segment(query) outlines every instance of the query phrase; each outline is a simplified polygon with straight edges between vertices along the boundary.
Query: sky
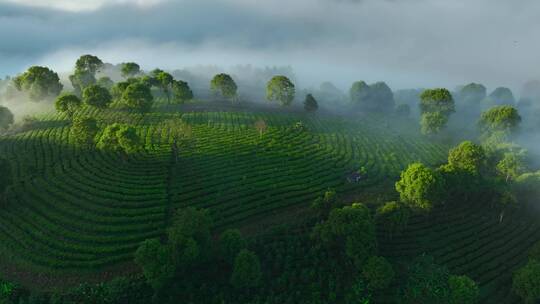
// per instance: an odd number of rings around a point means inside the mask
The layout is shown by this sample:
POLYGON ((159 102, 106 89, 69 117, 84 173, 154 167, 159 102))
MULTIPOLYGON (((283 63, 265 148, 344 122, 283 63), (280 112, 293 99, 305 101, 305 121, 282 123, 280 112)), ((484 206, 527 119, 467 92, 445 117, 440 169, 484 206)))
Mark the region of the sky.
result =
POLYGON ((251 64, 257 66, 293 66, 301 86, 313 86, 325 81, 331 81, 344 90, 355 80, 364 80, 368 82, 385 81, 394 89, 428 87, 453 87, 472 82, 484 83, 490 90, 504 85, 519 91, 523 83, 532 79, 540 79, 540 0, 263 0, 0 0, 0 76, 18 74, 31 65, 44 65, 63 73, 71 70, 78 55, 91 53, 110 63, 136 61, 145 69, 173 69, 201 65, 233 66, 237 64, 251 64))

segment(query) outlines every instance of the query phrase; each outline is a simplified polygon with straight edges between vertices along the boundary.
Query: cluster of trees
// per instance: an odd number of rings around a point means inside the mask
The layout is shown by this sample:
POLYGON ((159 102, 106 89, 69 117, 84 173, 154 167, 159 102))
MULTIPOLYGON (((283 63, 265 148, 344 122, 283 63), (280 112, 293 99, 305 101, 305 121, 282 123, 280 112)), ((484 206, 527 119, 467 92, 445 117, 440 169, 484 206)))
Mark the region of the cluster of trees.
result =
POLYGON ((395 103, 393 93, 386 83, 382 82, 377 82, 370 85, 363 81, 358 81, 353 83, 349 91, 351 103, 355 108, 363 111, 372 112, 390 113, 390 112, 394 111, 395 103))
POLYGON ((260 260, 254 252, 248 249, 246 241, 238 230, 230 229, 223 232, 218 241, 213 240, 211 234, 212 220, 206 211, 193 208, 186 208, 177 210, 167 231, 167 237, 165 243, 158 239, 149 239, 143 242, 135 253, 135 262, 143 268, 143 273, 148 283, 155 290, 154 299, 161 303, 170 297, 187 299, 191 299, 194 295, 189 291, 205 285, 216 271, 222 276, 224 271, 228 272, 230 285, 240 297, 249 297, 252 293, 261 283, 262 275, 260 260), (173 293, 171 287, 177 287, 173 293), (187 276, 190 280, 184 280, 187 276))

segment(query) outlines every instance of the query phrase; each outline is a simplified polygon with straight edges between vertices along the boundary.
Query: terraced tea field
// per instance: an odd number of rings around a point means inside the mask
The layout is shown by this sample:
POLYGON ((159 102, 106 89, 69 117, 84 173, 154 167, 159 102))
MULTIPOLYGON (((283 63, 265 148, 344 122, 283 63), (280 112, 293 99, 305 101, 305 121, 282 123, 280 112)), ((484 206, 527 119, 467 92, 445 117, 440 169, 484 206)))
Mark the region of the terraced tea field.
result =
POLYGON ((0 154, 11 161, 15 182, 8 190, 6 204, 0 210, 0 263, 5 268, 18 270, 7 273, 8 279, 39 285, 48 285, 47 280, 29 275, 38 272, 55 275, 69 275, 104 272, 116 265, 130 262, 135 249, 143 239, 161 236, 166 228, 171 211, 178 207, 191 206, 209 209, 217 230, 227 227, 239 227, 248 221, 282 213, 288 208, 305 207, 324 190, 331 187, 341 192, 358 191, 385 180, 394 180, 408 163, 418 161, 434 165, 444 161, 448 148, 430 143, 418 135, 405 134, 374 118, 363 118, 356 121, 334 117, 303 114, 237 111, 186 111, 181 106, 159 108, 144 116, 119 110, 85 110, 105 123, 128 122, 136 125, 138 133, 144 140, 144 151, 125 162, 119 155, 77 149, 72 143, 69 124, 62 116, 54 114, 43 116, 26 131, 0 138, 0 154), (192 127, 193 141, 189 147, 180 147, 178 163, 174 161, 169 130, 162 123, 168 119, 179 116, 192 127), (346 174, 364 166, 367 173, 358 184, 351 184, 346 181, 346 174), (253 126, 258 119, 263 119, 269 127, 261 137, 253 126), (301 120, 307 131, 295 130, 292 126, 301 120))

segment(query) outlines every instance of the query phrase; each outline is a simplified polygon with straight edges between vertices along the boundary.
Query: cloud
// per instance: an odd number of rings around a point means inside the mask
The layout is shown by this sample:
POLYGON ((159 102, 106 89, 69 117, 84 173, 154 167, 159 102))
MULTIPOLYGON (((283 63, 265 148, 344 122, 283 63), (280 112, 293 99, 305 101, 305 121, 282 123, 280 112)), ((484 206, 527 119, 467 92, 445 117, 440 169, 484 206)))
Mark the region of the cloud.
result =
POLYGON ((221 0, 143 1, 115 0, 91 2, 91 7, 85 7, 89 1, 13 0, 9 3, 0 3, 0 40, 10 42, 0 44, 0 74, 15 73, 35 63, 43 63, 61 70, 70 69, 77 56, 83 53, 93 53, 111 62, 135 60, 145 67, 179 68, 186 65, 209 64, 229 65, 250 63, 260 65, 291 65, 296 69, 298 77, 307 85, 330 79, 344 88, 357 78, 371 81, 386 80, 393 88, 443 86, 450 87, 469 82, 481 82, 492 88, 502 85, 518 88, 526 80, 539 77, 540 54, 540 21, 535 14, 540 8, 540 2, 533 0, 512 1, 508 0, 447 1, 439 0, 307 0, 285 1, 221 0), (54 9, 38 7, 54 2, 54 9))
POLYGON ((106 5, 131 4, 141 7, 145 7, 157 4, 162 0, 90 0, 92 1, 84 0, 4 0, 1 2, 7 2, 29 7, 35 7, 50 8, 58 10, 70 11, 72 12, 91 11, 96 10, 106 5))

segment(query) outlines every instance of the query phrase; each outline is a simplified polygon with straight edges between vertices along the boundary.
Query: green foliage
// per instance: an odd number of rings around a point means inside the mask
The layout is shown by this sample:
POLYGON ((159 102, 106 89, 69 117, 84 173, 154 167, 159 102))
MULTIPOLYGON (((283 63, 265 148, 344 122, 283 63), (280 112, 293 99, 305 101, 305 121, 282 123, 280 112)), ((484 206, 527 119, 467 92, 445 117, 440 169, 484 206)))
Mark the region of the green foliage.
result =
POLYGON ((540 197, 540 171, 537 172, 532 172, 523 174, 516 178, 515 183, 514 189, 516 194, 519 199, 519 201, 526 202, 536 205, 538 197, 540 197))
POLYGON ((489 95, 488 100, 491 105, 514 105, 516 102, 512 92, 509 88, 503 87, 498 87, 489 95))
POLYGON ((389 286, 393 279, 395 274, 391 264, 387 261, 384 257, 372 256, 367 261, 365 265, 363 266, 362 273, 367 283, 368 288, 372 290, 378 290, 383 289, 389 286))
POLYGON ((110 77, 104 76, 105 77, 101 77, 97 80, 96 84, 102 87, 108 89, 106 90, 111 90, 115 83, 112 81, 110 77))
POLYGON ((210 231, 212 223, 211 219, 206 211, 193 208, 185 208, 178 210, 174 216, 172 224, 168 231, 168 244, 171 248, 173 255, 173 260, 176 267, 184 268, 192 266, 196 263, 206 260, 209 257, 211 245, 211 236, 210 231))
POLYGON ((172 86, 172 92, 174 100, 177 103, 182 103, 189 100, 193 99, 194 95, 187 82, 181 81, 173 81, 172 86))
POLYGON ((136 130, 133 126, 114 123, 114 124, 107 126, 104 130, 97 144, 97 148, 108 151, 117 152, 122 152, 128 154, 135 152, 140 148, 140 139, 136 132, 136 130))
POLYGON ((399 104, 396 108, 396 114, 403 117, 409 117, 411 112, 411 109, 409 105, 407 104, 399 104))
POLYGON ((6 107, 0 105, 0 130, 5 130, 9 128, 14 122, 14 116, 12 112, 6 107))
POLYGON ((485 169, 486 163, 486 156, 483 148, 479 145, 475 144, 470 141, 464 141, 457 146, 453 148, 449 151, 448 160, 448 164, 455 168, 463 170, 471 174, 476 175, 481 173, 485 169))
POLYGON ((230 75, 222 73, 214 76, 210 84, 210 88, 212 92, 225 98, 233 100, 237 97, 237 86, 235 82, 230 75))
POLYGON ((80 96, 84 90, 86 88, 91 85, 92 85, 96 84, 96 80, 95 75, 87 71, 75 71, 75 73, 69 76, 69 78, 71 82, 74 89, 74 93, 80 96))
POLYGON ((540 262, 540 241, 538 242, 536 242, 528 251, 528 256, 529 260, 534 260, 538 262, 540 262))
POLYGON ((423 210, 428 211, 432 209, 434 205, 442 201, 444 196, 444 182, 438 172, 434 171, 420 163, 414 163, 409 165, 407 169, 401 173, 401 178, 395 185, 396 189, 400 194, 401 201, 413 209, 423 210))
POLYGON ((466 276, 462 276, 450 275, 448 280, 449 290, 449 304, 474 304, 478 302, 479 294, 479 289, 477 285, 473 280, 466 276))
POLYGON ((383 82, 378 82, 368 86, 364 81, 358 81, 353 83, 349 92, 352 104, 356 107, 364 111, 381 112, 389 112, 394 109, 395 103, 392 90, 383 82))
POLYGON ((305 98, 304 105, 304 109, 308 112, 313 112, 317 110, 318 108, 318 104, 315 98, 314 98, 312 94, 307 94, 305 98))
POLYGON ((234 262, 236 257, 241 250, 246 249, 247 245, 246 241, 243 237, 241 233, 238 229, 228 229, 222 233, 220 237, 220 254, 223 259, 232 265, 234 262))
POLYGON ((58 74, 46 67, 36 66, 32 66, 24 73, 13 79, 16 88, 20 91, 27 92, 31 100, 38 101, 41 99, 47 99, 54 98, 59 95, 63 87, 58 76, 58 74))
POLYGON ((266 92, 266 100, 271 101, 279 102, 281 106, 286 106, 290 105, 293 101, 295 97, 295 85, 285 76, 279 75, 281 76, 275 76, 267 83, 266 92))
POLYGON ((325 192, 323 196, 316 199, 315 199, 311 205, 311 208, 318 214, 319 218, 326 218, 329 214, 332 208, 334 208, 337 202, 337 195, 335 190, 334 189, 330 189, 325 192))
POLYGON ((523 267, 518 270, 514 273, 513 278, 512 287, 515 293, 523 299, 525 303, 537 303, 538 300, 540 300, 540 262, 533 260, 529 260, 529 262, 523 267))
POLYGON ((370 88, 368 84, 366 82, 362 81, 357 81, 352 84, 352 85, 349 91, 350 98, 352 104, 357 106, 361 108, 367 108, 370 102, 370 88))
POLYGON ((434 263, 433 257, 425 255, 422 255, 414 260, 410 266, 408 272, 408 277, 403 292, 402 303, 407 304, 427 304, 436 303, 443 304, 447 302, 450 297, 450 293, 448 285, 449 273, 447 269, 434 263))
POLYGON ((144 276, 149 284, 156 290, 160 290, 167 285, 167 284, 174 276, 175 272, 174 265, 171 261, 171 256, 169 247, 162 245, 158 239, 147 239, 139 246, 134 255, 135 262, 142 268, 144 276))
POLYGON ((55 107, 57 111, 67 114, 69 118, 72 118, 75 111, 81 106, 82 102, 76 95, 70 94, 63 94, 56 99, 55 103, 55 107))
POLYGON ((365 205, 356 202, 355 204, 332 210, 327 220, 316 225, 313 230, 313 236, 320 241, 320 243, 328 248, 338 248, 349 258, 356 264, 358 268, 372 255, 376 252, 376 241, 374 223, 369 210, 365 205))
POLYGON ((85 148, 89 148, 93 146, 95 141, 95 138, 99 130, 97 122, 94 118, 88 117, 79 116, 74 118, 72 124, 70 131, 70 135, 77 144, 85 148))
POLYGON ((473 83, 469 83, 471 84, 466 85, 459 91, 458 95, 460 100, 462 104, 466 105, 470 109, 477 109, 481 102, 486 96, 486 87, 481 84, 473 83))
POLYGON ((127 78, 134 77, 138 74, 140 73, 140 66, 136 63, 132 62, 128 62, 126 63, 122 63, 121 68, 121 73, 124 78, 127 78))
POLYGON ((389 231, 391 236, 403 232, 407 226, 410 216, 410 211, 403 203, 392 201, 394 202, 388 202, 383 205, 377 209, 375 218, 378 225, 389 231))
POLYGON ((158 71, 154 71, 154 75, 155 83, 158 87, 160 87, 166 96, 168 101, 170 102, 170 96, 171 88, 175 81, 172 75, 166 72, 162 71, 156 72, 158 71))
POLYGON ((134 82, 127 86, 122 94, 122 100, 124 104, 131 108, 135 109, 141 113, 149 111, 151 109, 153 102, 153 97, 150 88, 146 85, 142 83, 138 82, 134 82))
POLYGON ((357 278, 349 289, 345 297, 345 304, 368 304, 373 303, 370 301, 370 297, 367 285, 362 278, 357 278))
POLYGON ((503 158, 498 162, 496 168, 499 174, 504 177, 507 182, 511 180, 515 180, 515 179, 526 171, 526 165, 524 160, 522 156, 518 154, 509 152, 504 154, 503 158))
POLYGON ((85 54, 87 55, 82 55, 76 62, 75 67, 75 71, 78 72, 87 72, 93 75, 94 75, 103 67, 104 63, 96 56, 91 55, 89 54, 85 54))
POLYGON ((244 249, 239 252, 234 261, 233 272, 231 276, 231 283, 235 288, 240 289, 248 289, 257 287, 260 285, 262 276, 261 268, 259 259, 256 254, 246 249, 244 249))
POLYGON ((12 167, 9 161, 3 158, 0 158, 0 196, 1 198, 4 192, 5 192, 7 187, 13 183, 12 167))
POLYGON ((108 90, 98 85, 88 85, 84 90, 82 96, 83 102, 88 105, 99 108, 105 108, 112 102, 112 97, 108 90))
POLYGON ((448 117, 443 114, 439 112, 429 112, 421 115, 421 133, 425 135, 435 134, 440 132, 445 128, 448 121, 448 117))
POLYGON ((493 107, 487 111, 482 113, 479 123, 479 125, 482 131, 487 132, 501 131, 514 132, 518 127, 522 119, 518 112, 516 108, 506 105, 501 106, 497 106, 493 107))
POLYGON ((134 82, 135 81, 129 81, 133 78, 129 78, 128 81, 123 81, 115 83, 110 90, 112 98, 116 101, 121 101, 122 96, 128 86, 134 82))
POLYGON ((455 112, 455 104, 453 98, 451 94, 447 89, 441 88, 437 88, 435 89, 429 89, 424 91, 421 95, 420 109, 422 114, 431 113, 439 113, 446 117, 455 112))

